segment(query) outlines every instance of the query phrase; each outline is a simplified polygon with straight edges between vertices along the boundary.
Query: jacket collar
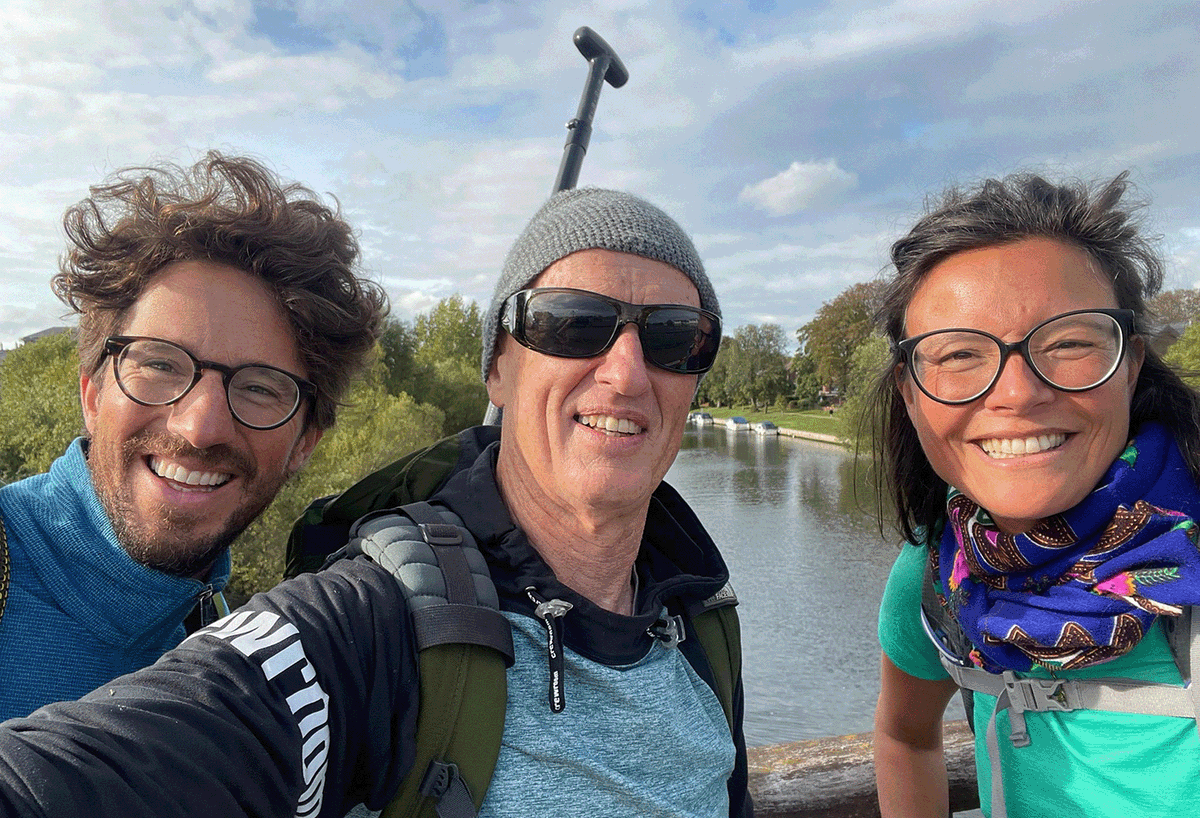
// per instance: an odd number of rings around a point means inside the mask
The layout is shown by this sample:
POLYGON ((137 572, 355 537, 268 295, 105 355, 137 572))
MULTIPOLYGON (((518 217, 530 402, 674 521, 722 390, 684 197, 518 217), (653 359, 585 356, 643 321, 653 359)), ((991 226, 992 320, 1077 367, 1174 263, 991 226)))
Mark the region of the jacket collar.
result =
POLYGON ((0 505, 13 549, 19 548, 27 570, 60 608, 75 612, 81 624, 110 645, 131 645, 162 640, 178 628, 182 637, 182 621, 207 586, 222 590, 231 571, 228 549, 216 560, 208 582, 174 576, 144 566, 132 559, 117 540, 110 521, 96 493, 84 453, 83 439, 76 439, 49 471, 6 486, 0 494, 0 505))

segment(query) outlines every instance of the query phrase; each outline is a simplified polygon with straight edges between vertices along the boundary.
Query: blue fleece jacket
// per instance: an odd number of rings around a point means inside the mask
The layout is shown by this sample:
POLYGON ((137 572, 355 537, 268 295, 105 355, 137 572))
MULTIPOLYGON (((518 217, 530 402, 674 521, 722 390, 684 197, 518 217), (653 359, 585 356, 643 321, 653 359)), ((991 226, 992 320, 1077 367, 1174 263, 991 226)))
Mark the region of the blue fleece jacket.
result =
POLYGON ((96 494, 79 438, 46 472, 0 488, 0 511, 7 538, 11 572, 7 603, 0 624, 0 720, 24 715, 49 702, 76 698, 120 675, 150 664, 184 638, 183 620, 208 586, 220 591, 229 577, 230 559, 226 550, 215 564, 208 583, 167 574, 136 563, 117 542, 111 523, 96 494))

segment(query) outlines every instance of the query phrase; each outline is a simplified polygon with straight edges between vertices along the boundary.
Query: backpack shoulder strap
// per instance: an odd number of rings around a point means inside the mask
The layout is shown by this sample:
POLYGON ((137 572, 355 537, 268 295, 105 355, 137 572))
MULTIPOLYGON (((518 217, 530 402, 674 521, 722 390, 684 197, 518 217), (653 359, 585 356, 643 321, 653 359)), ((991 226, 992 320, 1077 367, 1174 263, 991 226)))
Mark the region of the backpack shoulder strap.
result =
POLYGON ((740 677, 742 664, 739 619, 736 611, 737 599, 731 585, 727 583, 721 590, 689 611, 692 629, 703 650, 713 676, 714 690, 723 708, 732 733, 734 729, 734 699, 737 681, 740 677))
POLYGON ((377 511, 367 515, 354 524, 350 541, 343 550, 346 555, 365 554, 390 572, 400 583, 412 618, 418 652, 435 645, 454 643, 474 644, 492 648, 503 656, 508 667, 515 661, 510 626, 499 610, 498 596, 485 561, 473 537, 457 515, 447 509, 436 509, 427 502, 419 501, 394 509, 377 511))
POLYGON ((1200 730, 1200 622, 1196 622, 1196 606, 1184 606, 1180 617, 1161 617, 1165 624, 1169 644, 1175 661, 1192 702, 1197 721, 1197 729, 1200 730))
POLYGON ((969 654, 973 646, 958 623, 949 613, 941 601, 941 580, 934 575, 929 559, 926 559, 922 589, 921 612, 924 626, 927 634, 938 648, 940 653, 950 655, 961 664, 969 664, 969 654))
POLYGON ((482 804, 498 758, 506 706, 507 688, 506 669, 515 661, 510 626, 499 609, 498 598, 485 562, 472 535, 453 512, 421 501, 367 515, 353 526, 351 539, 340 555, 366 554, 398 579, 411 614, 418 651, 420 694, 414 763, 397 794, 381 814, 387 818, 414 816, 445 818, 473 818, 482 804))
POLYGON ((714 691, 724 712, 737 753, 737 758, 732 775, 727 783, 731 801, 741 801, 741 805, 731 804, 731 814, 751 814, 753 810, 747 786, 748 773, 744 749, 744 736, 739 736, 737 728, 742 709, 736 700, 740 686, 742 667, 740 624, 736 609, 737 597, 728 582, 718 593, 698 604, 689 608, 687 612, 693 639, 687 638, 677 644, 694 669, 714 691))
MULTIPOLYGON (((921 609, 921 621, 926 634, 938 649, 939 657, 944 665, 950 660, 956 665, 962 666, 970 664, 969 656, 972 646, 964 631, 941 602, 941 579, 934 575, 930 560, 926 558, 923 579, 921 609)), ((960 684, 960 694, 966 720, 974 733, 974 689, 960 684)))

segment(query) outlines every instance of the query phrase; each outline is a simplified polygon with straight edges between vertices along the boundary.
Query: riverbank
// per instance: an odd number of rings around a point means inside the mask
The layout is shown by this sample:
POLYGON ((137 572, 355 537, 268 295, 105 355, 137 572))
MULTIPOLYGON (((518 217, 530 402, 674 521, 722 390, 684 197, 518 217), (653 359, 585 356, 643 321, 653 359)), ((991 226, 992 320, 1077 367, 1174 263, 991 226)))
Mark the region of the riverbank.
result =
POLYGON ((699 411, 707 412, 712 415, 716 424, 720 424, 729 417, 738 416, 744 417, 752 424, 759 421, 769 420, 779 427, 780 434, 796 438, 836 445, 847 448, 851 445, 845 430, 844 416, 821 410, 793 411, 771 411, 753 412, 744 407, 740 408, 722 407, 702 407, 699 411))
POLYGON ((779 427, 779 434, 786 436, 818 442, 827 443, 844 447, 848 447, 849 443, 836 435, 817 432, 813 432, 782 427, 779 427))

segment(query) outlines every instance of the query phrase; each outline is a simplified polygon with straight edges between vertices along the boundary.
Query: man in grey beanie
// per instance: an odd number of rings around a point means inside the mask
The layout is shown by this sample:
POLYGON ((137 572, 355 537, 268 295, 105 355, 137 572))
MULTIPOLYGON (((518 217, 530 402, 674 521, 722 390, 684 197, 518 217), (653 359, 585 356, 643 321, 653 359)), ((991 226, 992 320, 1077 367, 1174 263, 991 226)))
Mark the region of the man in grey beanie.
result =
MULTIPOLYGON (((473 582, 448 568, 445 526, 418 525, 445 580, 426 581, 427 559, 354 556, 260 594, 232 617, 195 636, 154 667, 106 686, 104 694, 44 711, 11 731, 0 726, 0 811, 13 791, 27 799, 30 779, 69 783, 22 806, 21 814, 74 814, 84 806, 68 797, 88 790, 74 780, 105 781, 104 815, 154 815, 153 793, 170 793, 170 811, 244 815, 251 811, 322 816, 381 809, 398 796, 436 807, 439 815, 749 816, 738 625, 727 569, 711 538, 682 498, 662 480, 679 450, 685 418, 700 377, 713 364, 721 334, 718 302, 691 240, 668 215, 634 195, 583 188, 557 193, 540 209, 511 248, 485 320, 481 368, 493 406, 503 410, 500 426, 476 426, 370 476, 342 497, 363 496, 370 485, 380 509, 412 501, 412 486, 435 486, 419 494, 473 537, 479 552, 456 546, 464 571, 480 556, 473 582), (439 670, 428 647, 426 598, 452 600, 465 587, 481 600, 494 593, 511 648, 500 649, 499 679, 465 695, 458 722, 423 705, 484 676, 484 667, 464 662, 439 670), (128 753, 157 763, 126 765, 112 776, 75 770, 120 766, 121 747, 105 746, 100 763, 87 748, 96 727, 131 739, 128 753), (497 747, 494 769, 481 759, 480 745, 497 747)), ((476 612, 467 611, 437 625, 463 635, 450 641, 482 645, 476 612)), ((382 518, 376 513, 357 523, 350 551, 373 553, 361 544, 382 518)))

